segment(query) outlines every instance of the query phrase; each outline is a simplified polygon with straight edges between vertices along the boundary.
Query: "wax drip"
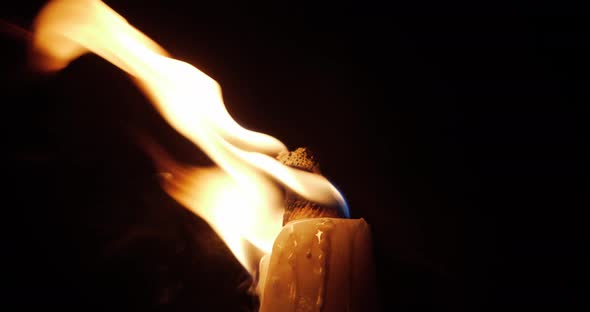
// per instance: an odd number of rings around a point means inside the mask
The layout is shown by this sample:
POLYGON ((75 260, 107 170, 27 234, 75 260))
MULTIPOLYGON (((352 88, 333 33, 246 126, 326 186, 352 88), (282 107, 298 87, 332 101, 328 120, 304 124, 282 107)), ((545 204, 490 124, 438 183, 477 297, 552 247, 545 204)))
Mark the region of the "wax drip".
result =
POLYGON ((334 224, 332 220, 326 219, 322 219, 322 221, 318 223, 318 229, 321 233, 321 235, 318 239, 318 246, 320 250, 318 257, 319 266, 320 282, 320 287, 319 285, 316 301, 316 305, 317 311, 321 311, 324 303, 325 293, 325 287, 328 267, 327 264, 329 260, 328 257, 330 250, 330 237, 334 224))

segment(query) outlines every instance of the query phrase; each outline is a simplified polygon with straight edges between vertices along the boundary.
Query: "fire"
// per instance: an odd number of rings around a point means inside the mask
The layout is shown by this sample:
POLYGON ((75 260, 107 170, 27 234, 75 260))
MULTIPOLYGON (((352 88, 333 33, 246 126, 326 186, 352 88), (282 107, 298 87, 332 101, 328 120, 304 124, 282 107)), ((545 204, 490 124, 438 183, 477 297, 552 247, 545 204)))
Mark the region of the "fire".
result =
POLYGON ((298 170, 282 165, 275 158, 278 153, 286 150, 285 145, 271 136, 245 129, 232 119, 224 105, 220 86, 216 81, 190 64, 170 57, 164 49, 131 25, 121 16, 105 4, 97 0, 56 0, 48 3, 39 14, 34 25, 33 47, 40 69, 48 71, 60 70, 83 54, 92 52, 107 60, 130 75, 152 101, 167 122, 206 153, 219 166, 211 168, 197 168, 184 166, 171 161, 160 153, 156 153, 157 163, 167 172, 164 187, 170 195, 208 222, 221 237, 240 262, 249 272, 254 273, 261 255, 270 253, 275 238, 281 229, 283 204, 281 190, 276 181, 306 198, 319 203, 345 205, 343 198, 336 188, 323 176, 298 170), (262 252, 254 252, 247 246, 254 246, 262 252))

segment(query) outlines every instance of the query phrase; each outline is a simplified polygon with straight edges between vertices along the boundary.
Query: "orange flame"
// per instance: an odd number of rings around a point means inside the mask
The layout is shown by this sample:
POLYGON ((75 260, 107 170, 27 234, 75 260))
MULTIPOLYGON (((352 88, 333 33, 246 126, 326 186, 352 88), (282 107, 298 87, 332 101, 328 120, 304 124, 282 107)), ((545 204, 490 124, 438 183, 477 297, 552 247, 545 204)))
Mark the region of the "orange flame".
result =
POLYGON ((83 54, 92 52, 107 60, 129 74, 151 99, 164 118, 179 132, 201 148, 219 167, 211 168, 190 168, 166 161, 160 156, 160 162, 169 173, 164 186, 168 193, 209 223, 222 238, 243 266, 252 273, 256 270, 260 254, 248 252, 244 243, 248 242, 258 248, 264 253, 270 253, 274 239, 281 229, 282 219, 282 194, 275 182, 283 184, 308 199, 320 203, 345 205, 344 200, 335 187, 325 177, 284 166, 273 157, 286 149, 283 143, 268 135, 244 129, 231 118, 224 105, 220 87, 217 82, 190 64, 171 58, 165 50, 131 25, 121 16, 105 4, 97 0, 54 0, 47 4, 36 19, 33 42, 33 49, 39 57, 39 66, 42 70, 53 71, 61 69, 83 54))

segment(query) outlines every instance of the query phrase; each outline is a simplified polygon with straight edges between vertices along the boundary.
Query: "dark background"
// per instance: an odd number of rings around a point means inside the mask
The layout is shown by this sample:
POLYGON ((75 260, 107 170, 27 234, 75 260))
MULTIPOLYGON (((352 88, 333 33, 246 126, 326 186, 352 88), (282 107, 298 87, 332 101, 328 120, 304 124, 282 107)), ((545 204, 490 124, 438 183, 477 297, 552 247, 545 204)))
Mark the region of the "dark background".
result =
MULTIPOLYGON (((502 311, 512 307, 527 310, 544 307, 564 311, 587 311, 588 264, 586 236, 588 200, 587 106, 590 102, 590 19, 585 8, 534 1, 486 4, 478 1, 402 1, 386 5, 368 1, 325 3, 280 2, 232 3, 225 1, 128 1, 106 2, 178 58, 194 64, 222 84, 228 111, 245 127, 274 135, 290 147, 309 146, 318 153, 324 172, 346 195, 354 218, 363 217, 372 225, 379 290, 384 311, 502 311)), ((5 1, 2 5, 2 125, 5 183, 2 210, 3 247, 2 286, 3 305, 54 307, 82 311, 249 311, 256 303, 247 293, 248 276, 206 224, 176 203, 161 190, 155 168, 138 142, 138 136, 149 136, 183 162, 208 164, 201 152, 167 126, 131 81, 119 70, 94 55, 86 55, 58 74, 42 77, 27 69, 25 35, 5 22, 27 28, 44 1, 5 1)))

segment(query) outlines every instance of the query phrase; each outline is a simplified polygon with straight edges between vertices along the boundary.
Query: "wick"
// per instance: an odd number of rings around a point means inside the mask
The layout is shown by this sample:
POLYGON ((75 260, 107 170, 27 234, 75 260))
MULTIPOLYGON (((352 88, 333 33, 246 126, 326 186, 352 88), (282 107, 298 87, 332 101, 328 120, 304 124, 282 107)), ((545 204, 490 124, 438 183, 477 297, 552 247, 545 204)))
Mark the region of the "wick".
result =
MULTIPOLYGON (((288 188, 285 192, 285 210, 283 216, 283 226, 291 221, 299 219, 310 218, 335 217, 341 217, 338 207, 324 206, 310 201, 290 190, 288 188)), ((321 175, 319 163, 317 159, 310 149, 300 147, 293 151, 283 152, 277 156, 277 160, 283 164, 290 167, 321 175)))

